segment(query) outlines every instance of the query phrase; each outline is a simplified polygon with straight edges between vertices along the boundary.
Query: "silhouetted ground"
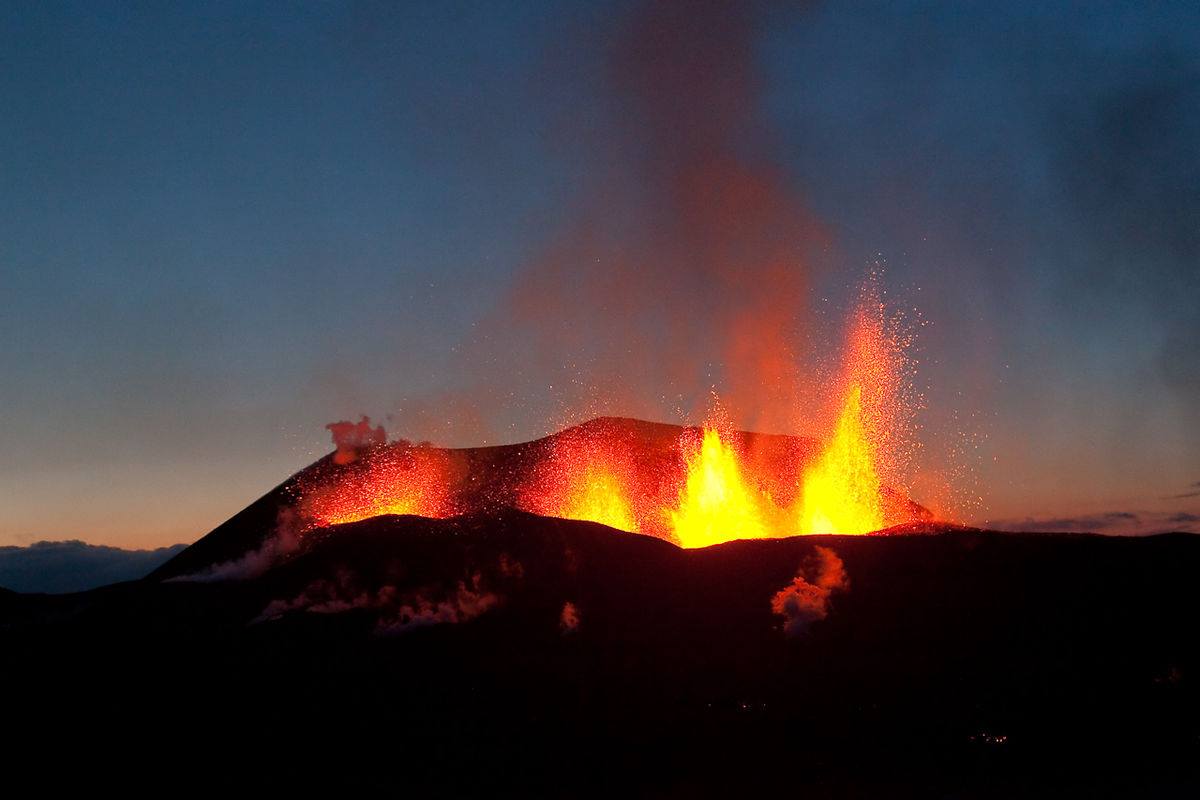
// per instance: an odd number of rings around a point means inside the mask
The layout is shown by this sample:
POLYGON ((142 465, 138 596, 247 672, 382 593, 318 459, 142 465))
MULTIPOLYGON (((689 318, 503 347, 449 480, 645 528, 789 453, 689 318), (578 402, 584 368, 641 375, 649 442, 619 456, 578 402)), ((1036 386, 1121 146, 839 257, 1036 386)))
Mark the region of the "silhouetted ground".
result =
POLYGON ((390 516, 313 533, 297 551, 254 579, 206 583, 150 579, 62 597, 0 594, 0 674, 7 690, 5 727, 14 739, 6 772, 33 771, 46 786, 296 791, 387 791, 402 796, 522 795, 747 796, 782 793, 811 797, 1194 796, 1200 740, 1197 694, 1200 537, 1174 534, 1140 539, 961 531, 876 537, 820 536, 736 542, 696 551, 594 525, 499 510, 453 521, 390 516), (851 588, 833 595, 829 615, 799 637, 786 637, 769 601, 813 556, 816 545, 831 548, 844 562, 851 588), (578 627, 563 630, 563 606, 570 602, 578 627))

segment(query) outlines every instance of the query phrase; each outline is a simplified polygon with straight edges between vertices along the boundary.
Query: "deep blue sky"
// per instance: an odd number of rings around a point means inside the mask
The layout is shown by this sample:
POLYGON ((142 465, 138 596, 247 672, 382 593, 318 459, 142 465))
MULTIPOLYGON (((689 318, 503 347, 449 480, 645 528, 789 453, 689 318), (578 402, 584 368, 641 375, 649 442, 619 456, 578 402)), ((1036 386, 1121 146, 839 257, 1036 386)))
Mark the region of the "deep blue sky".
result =
MULTIPOLYGON (((410 405, 464 381, 459 351, 528 264, 538 259, 611 169, 605 143, 619 125, 604 78, 606 38, 637 3, 181 4, 5 3, 0 20, 0 545, 66 537, 142 547, 194 539, 328 448, 324 422, 363 413, 394 416, 395 435, 454 439, 448 430, 404 414, 410 405)), ((1200 21, 1200 5, 1182 4, 892 3, 771 7, 755 18, 753 57, 762 86, 752 113, 756 159, 768 158, 808 210, 815 235, 808 271, 818 327, 823 297, 837 307, 877 260, 899 305, 918 308, 928 322, 919 343, 929 471, 968 469, 961 491, 981 494, 972 521, 1093 515, 1096 528, 1190 527, 1200 509, 1200 21)), ((495 440, 527 439, 556 425, 532 399, 533 379, 512 385, 517 407, 490 428, 495 440)), ((689 288, 663 302, 687 303, 689 288)))

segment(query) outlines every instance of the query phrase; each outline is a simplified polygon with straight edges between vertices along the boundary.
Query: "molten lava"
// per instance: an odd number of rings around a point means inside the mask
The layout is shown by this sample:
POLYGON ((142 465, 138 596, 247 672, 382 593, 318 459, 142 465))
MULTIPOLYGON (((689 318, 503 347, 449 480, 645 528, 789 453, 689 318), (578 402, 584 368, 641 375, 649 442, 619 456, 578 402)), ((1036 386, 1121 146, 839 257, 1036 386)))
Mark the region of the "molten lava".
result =
POLYGON ((300 505, 303 516, 313 524, 319 526, 347 523, 387 514, 409 514, 435 518, 448 517, 457 513, 450 496, 454 470, 445 452, 426 447, 413 447, 397 444, 378 448, 316 486, 302 492, 300 505))
POLYGON ((846 387, 834 432, 819 457, 804 470, 798 524, 800 533, 864 534, 912 520, 911 509, 883 492, 884 482, 896 489, 903 481, 910 449, 916 399, 912 395, 910 375, 912 365, 905 352, 910 342, 902 333, 896 319, 889 317, 874 283, 868 283, 854 312, 843 358, 841 386, 846 387))
POLYGON ((585 431, 578 429, 560 434, 554 441, 551 451, 538 466, 532 479, 520 492, 519 505, 525 510, 548 516, 600 523, 623 531, 636 532, 641 530, 632 492, 637 483, 635 466, 628 451, 621 449, 606 433, 605 428, 590 427, 585 431))
POLYGON ((849 391, 833 437, 815 463, 804 471, 803 494, 799 518, 799 532, 806 534, 862 534, 882 529, 885 525, 881 504, 880 483, 876 468, 876 444, 869 436, 862 418, 862 388, 855 384, 849 391))
POLYGON ((563 518, 596 522, 625 531, 638 532, 638 527, 624 482, 617 474, 600 466, 589 465, 575 477, 564 498, 563 504, 555 515, 563 518))
POLYGON ((700 547, 740 538, 760 538, 772 535, 765 523, 762 505, 770 500, 745 482, 738 452, 727 443, 716 429, 705 427, 700 447, 687 456, 686 480, 679 496, 679 508, 667 510, 674 538, 684 547, 700 547))

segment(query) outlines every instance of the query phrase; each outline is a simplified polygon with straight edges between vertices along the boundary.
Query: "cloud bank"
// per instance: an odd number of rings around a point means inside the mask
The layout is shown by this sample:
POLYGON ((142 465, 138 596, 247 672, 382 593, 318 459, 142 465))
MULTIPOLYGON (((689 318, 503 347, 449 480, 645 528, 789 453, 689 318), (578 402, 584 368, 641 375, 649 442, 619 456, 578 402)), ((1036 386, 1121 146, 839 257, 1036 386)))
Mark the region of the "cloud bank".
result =
POLYGON ((149 550, 130 550, 114 547, 89 544, 79 540, 41 541, 26 547, 8 546, 0 547, 0 586, 20 592, 44 592, 53 593, 81 591, 113 583, 141 578, 183 550, 187 545, 180 544, 149 550))

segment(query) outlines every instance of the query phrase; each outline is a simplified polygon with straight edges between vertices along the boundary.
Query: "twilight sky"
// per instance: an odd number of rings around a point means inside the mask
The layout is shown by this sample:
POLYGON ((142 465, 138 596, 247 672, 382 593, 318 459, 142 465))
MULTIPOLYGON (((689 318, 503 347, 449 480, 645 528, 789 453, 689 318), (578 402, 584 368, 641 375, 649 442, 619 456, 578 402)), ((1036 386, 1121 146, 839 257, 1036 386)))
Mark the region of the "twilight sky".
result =
POLYGON ((195 539, 329 448, 325 422, 366 413, 384 420, 393 434, 457 445, 530 439, 594 410, 693 422, 710 387, 736 402, 743 424, 806 433, 805 414, 755 408, 741 350, 725 341, 751 318, 767 351, 796 317, 799 371, 816 375, 860 280, 877 264, 892 303, 917 321, 922 450, 914 487, 953 486, 946 504, 968 522, 1127 532, 1200 528, 1200 13, 1197 3, 774 3, 744 12, 698 3, 4 3, 0 15, 0 546, 56 538, 144 548, 195 539))

